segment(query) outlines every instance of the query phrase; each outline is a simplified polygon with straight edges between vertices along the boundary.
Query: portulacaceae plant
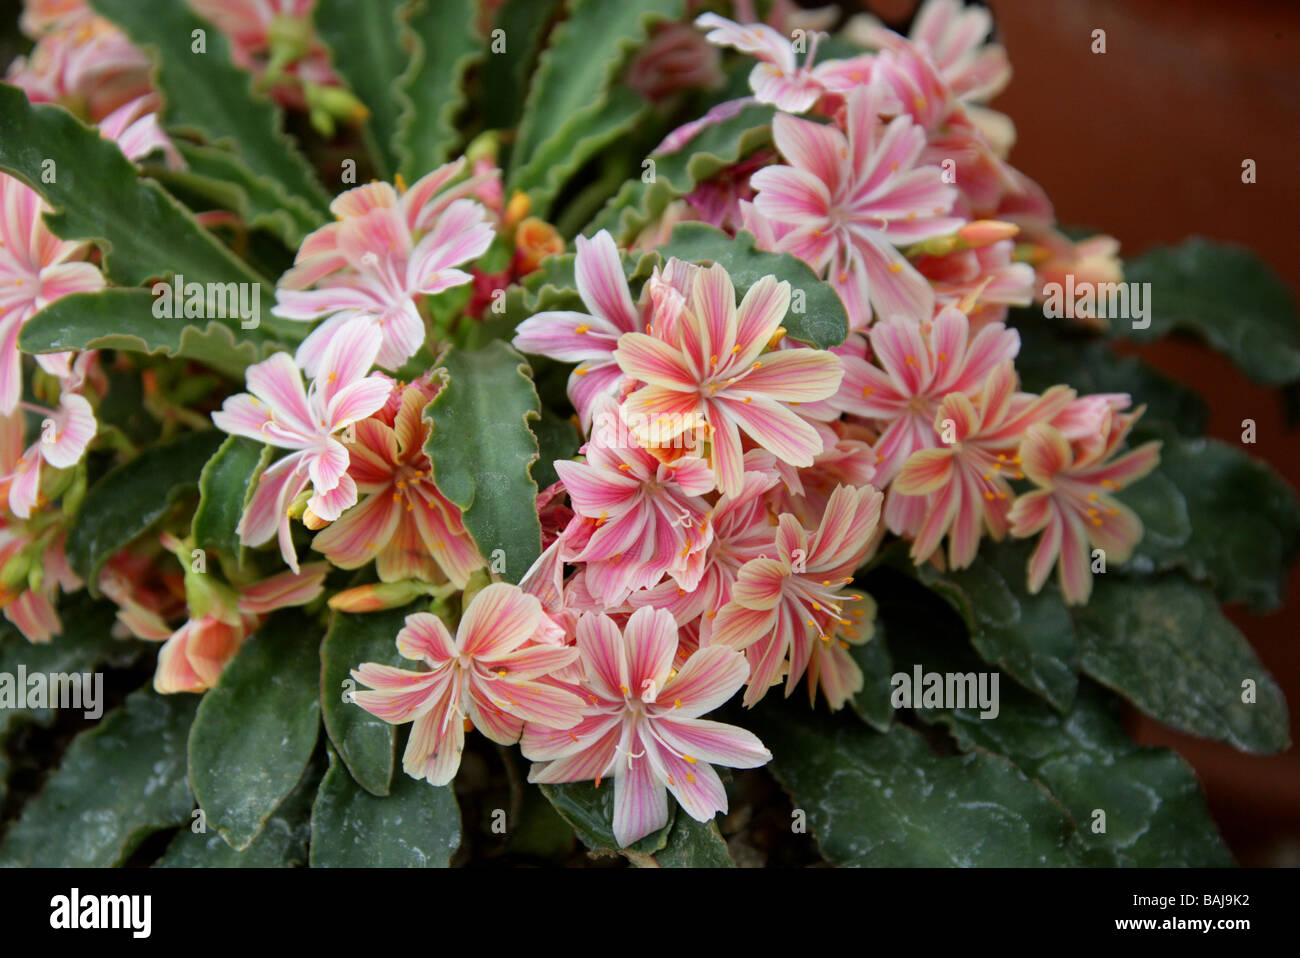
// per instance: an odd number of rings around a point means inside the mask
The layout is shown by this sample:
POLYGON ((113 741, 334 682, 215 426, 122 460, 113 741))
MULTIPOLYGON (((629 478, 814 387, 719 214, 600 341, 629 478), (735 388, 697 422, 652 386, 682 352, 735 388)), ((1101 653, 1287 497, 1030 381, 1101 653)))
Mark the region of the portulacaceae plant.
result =
POLYGON ((1067 235, 1042 190, 1010 163, 1011 125, 986 104, 1011 77, 987 13, 956 0, 925 0, 907 37, 869 20, 775 2, 330 0, 27 0, 21 23, 32 43, 0 88, 0 710, 0 744, 28 719, 4 683, 18 669, 107 670, 116 708, 45 763, 43 778, 11 796, 0 862, 121 865, 145 833, 173 831, 144 857, 168 864, 427 864, 583 861, 576 843, 642 864, 1155 864, 1230 862, 1188 766, 1129 741, 1114 708, 1119 701, 1178 729, 1264 753, 1287 745, 1286 708, 1278 688, 1218 604, 1274 605, 1300 541, 1300 509, 1289 487, 1238 448, 1201 437, 1202 407, 1188 390, 1111 350, 1122 339, 1190 327, 1271 386, 1300 381, 1300 334, 1274 279, 1243 252, 1197 242, 1122 265, 1115 239, 1067 235), (1115 312, 1126 274, 1141 277, 1155 322, 1115 312), (1227 270, 1262 293, 1219 283, 1227 270))

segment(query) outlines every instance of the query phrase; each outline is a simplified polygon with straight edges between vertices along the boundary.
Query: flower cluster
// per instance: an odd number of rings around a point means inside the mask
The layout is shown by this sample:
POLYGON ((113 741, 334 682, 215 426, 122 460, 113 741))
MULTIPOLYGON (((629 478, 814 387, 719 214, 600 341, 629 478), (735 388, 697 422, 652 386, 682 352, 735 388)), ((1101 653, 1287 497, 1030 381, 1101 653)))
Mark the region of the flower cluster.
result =
MULTIPOLYGON (((1041 590, 1055 566, 1066 602, 1088 601, 1090 547, 1123 561, 1143 534, 1140 521, 1113 494, 1157 465, 1157 443, 1126 452, 1123 441, 1139 414, 1127 395, 1080 395, 1067 384, 1026 392, 1015 369, 1021 343, 1007 307, 1030 304, 1043 280, 1066 271, 1108 277, 1119 268, 1108 237, 1075 244, 1058 231, 1043 191, 1008 163, 1010 123, 984 105, 1010 78, 1004 50, 988 42, 988 14, 953 0, 927 0, 909 39, 862 18, 846 31, 870 52, 819 60, 816 31, 804 49, 771 24, 733 22, 713 13, 662 29, 627 74, 630 86, 658 108, 683 89, 719 85, 722 48, 753 58, 751 93, 671 133, 659 152, 690 151, 693 140, 754 102, 775 107, 771 142, 677 199, 628 248, 690 218, 751 235, 766 262, 800 260, 842 301, 848 339, 827 350, 802 331, 803 293, 787 279, 667 256, 642 273, 608 229, 575 238, 573 308, 515 315, 509 335, 518 352, 564 364, 579 456, 552 463, 559 480, 537 497, 543 551, 518 585, 502 581, 439 482, 425 410, 445 386, 436 356, 460 324, 478 328, 506 285, 522 284, 565 244, 521 194, 505 199, 493 150, 478 148, 414 181, 372 182, 342 192, 329 206, 335 220, 306 235, 277 287, 276 318, 312 325, 294 352, 278 351, 246 368, 246 387, 209 414, 219 431, 269 447, 237 525, 240 546, 278 545, 279 559, 207 573, 189 567, 191 541, 169 535, 109 558, 94 584, 119 607, 119 630, 161 644, 154 686, 163 693, 207 690, 270 611, 327 599, 333 609, 360 613, 431 597, 394 638, 415 669, 356 662, 354 704, 392 724, 411 723, 402 764, 407 774, 443 786, 456 775, 468 730, 522 750, 538 783, 613 780, 615 837, 627 845, 668 822, 667 795, 702 822, 728 806, 716 767, 755 768, 772 756, 750 731, 703 717, 738 695, 744 708, 804 686, 810 702, 841 710, 865 685, 854 650, 873 637, 875 604, 854 577, 893 536, 917 563, 955 570, 971 565, 985 540, 1039 537, 1026 573, 1029 590, 1041 590), (374 563, 374 576, 342 591, 343 573, 374 563)), ((0 173, 0 491, 8 508, 0 528, 0 603, 34 642, 59 632, 54 594, 82 586, 64 558, 66 519, 43 506, 80 495, 105 377, 94 352, 41 355, 39 384, 51 407, 22 401, 21 326, 57 298, 105 287, 93 248, 52 234, 37 192, 0 173), (44 417, 40 438, 25 445, 23 412, 44 417)), ((31 97, 77 108, 131 158, 182 159, 158 126, 147 58, 81 2, 28 3, 36 50, 10 71, 31 97)), ((189 1, 229 36, 234 55, 276 99, 324 127, 359 116, 310 26, 311 0, 189 1)), ((776 3, 779 27, 800 14, 776 3)))

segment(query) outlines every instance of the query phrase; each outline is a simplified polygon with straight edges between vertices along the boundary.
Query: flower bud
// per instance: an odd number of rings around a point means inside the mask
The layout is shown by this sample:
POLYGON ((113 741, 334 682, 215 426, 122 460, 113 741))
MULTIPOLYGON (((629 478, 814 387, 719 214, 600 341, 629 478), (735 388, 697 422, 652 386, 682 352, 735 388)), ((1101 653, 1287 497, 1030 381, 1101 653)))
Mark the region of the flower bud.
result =
POLYGON ((345 590, 334 595, 328 602, 329 607, 337 611, 352 613, 365 613, 401 607, 423 596, 433 594, 433 590, 429 584, 414 580, 403 580, 394 582, 368 584, 345 590))
POLYGON ((1015 237, 1020 232, 1020 228, 1015 224, 1003 221, 991 220, 978 220, 968 223, 958 230, 957 236, 969 247, 978 248, 1015 237))
MULTIPOLYGON (((564 241, 554 226, 536 217, 530 217, 520 222, 515 235, 516 247, 515 262, 518 275, 525 275, 534 271, 546 256, 562 253, 565 247, 564 241)), ((515 201, 513 197, 510 205, 514 206, 515 201)), ((511 214, 508 207, 507 218, 511 214)))

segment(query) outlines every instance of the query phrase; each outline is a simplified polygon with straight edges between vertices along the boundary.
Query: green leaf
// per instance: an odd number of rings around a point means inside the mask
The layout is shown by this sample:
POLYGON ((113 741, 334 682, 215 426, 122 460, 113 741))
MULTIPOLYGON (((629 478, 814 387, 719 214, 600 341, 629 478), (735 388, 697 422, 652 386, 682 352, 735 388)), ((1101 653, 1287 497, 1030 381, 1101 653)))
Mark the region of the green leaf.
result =
MULTIPOLYGON (((62 627, 60 634, 50 643, 30 643, 8 619, 0 620, 0 675, 16 676, 21 666, 28 675, 38 673, 92 673, 106 665, 116 668, 129 666, 155 645, 140 640, 115 638, 110 634, 118 607, 109 602, 93 600, 85 591, 62 597, 57 610, 62 627)), ((0 744, 20 721, 47 725, 55 718, 53 709, 28 706, 19 709, 15 703, 0 707, 0 744)))
POLYGON ((122 707, 106 715, 98 725, 78 735, 40 792, 25 806, 21 818, 12 825, 0 850, 0 866, 47 867, 102 867, 120 865, 149 833, 188 822, 194 804, 186 778, 186 736, 195 712, 195 700, 187 695, 160 696, 149 688, 129 694, 122 707))
POLYGON ((199 481, 199 503, 194 515, 191 529, 195 548, 214 551, 242 564, 243 549, 239 541, 237 528, 257 478, 269 462, 272 448, 242 437, 229 436, 203 468, 199 481))
POLYGON ((823 349, 842 344, 849 333, 847 313, 837 293, 828 285, 820 280, 806 264, 789 254, 768 253, 755 249, 753 235, 741 230, 733 239, 717 228, 700 222, 685 222, 675 226, 668 242, 658 249, 664 257, 675 256, 688 262, 717 262, 727 269, 740 295, 764 276, 771 275, 792 285, 791 307, 782 324, 792 339, 823 349), (800 303, 799 293, 803 293, 804 303, 800 303))
POLYGON ((104 249, 103 267, 109 278, 122 285, 135 286, 176 272, 202 282, 266 282, 199 225, 191 214, 152 180, 138 178, 135 169, 115 145, 59 106, 30 104, 21 90, 0 83, 0 169, 13 173, 40 193, 57 212, 45 216, 51 231, 65 240, 97 240, 104 249), (43 182, 43 163, 49 158, 56 162, 54 182, 43 182))
MULTIPOLYGON (((1138 746, 1128 738, 1114 698, 1089 682, 1083 682, 1069 715, 1061 716, 1028 692, 1004 680, 996 690, 997 715, 981 716, 984 711, 977 703, 960 708, 914 709, 923 722, 943 724, 963 751, 984 750, 1005 756, 1031 777, 1042 783, 1071 812, 1077 827, 1075 843, 1083 853, 1083 864, 1098 866, 1222 867, 1233 863, 1210 815, 1194 772, 1173 750, 1138 746), (1104 830, 1094 831, 1097 809, 1105 814, 1104 830)), ((899 603, 892 618, 895 658, 899 669, 909 675, 918 664, 925 673, 978 674, 987 668, 960 638, 910 614, 916 605, 899 603)))
POLYGON ((533 471, 539 490, 547 488, 559 479, 554 466, 554 461, 574 459, 582 441, 572 421, 560 417, 544 407, 539 419, 530 424, 538 442, 539 450, 539 459, 533 471))
POLYGON ((416 41, 409 65, 397 86, 409 104, 397 123, 397 150, 402 174, 412 182, 450 159, 460 135, 455 124, 457 112, 465 106, 464 84, 466 73, 483 55, 483 39, 474 27, 480 5, 474 0, 424 0, 411 14, 410 27, 416 41))
POLYGON ((404 17, 398 17, 409 0, 318 0, 315 12, 316 30, 332 51, 334 66, 370 113, 365 125, 381 178, 390 179, 399 166, 396 144, 403 107, 397 82, 409 65, 404 40, 408 29, 404 17))
POLYGON ((239 155, 229 150, 178 140, 175 144, 186 162, 186 169, 174 170, 160 164, 151 164, 145 167, 146 172, 169 189, 184 190, 207 198, 215 205, 233 212, 251 228, 266 230, 291 249, 296 250, 306 233, 322 225, 323 219, 315 209, 302 203, 285 202, 283 191, 267 179, 256 175, 239 155))
POLYGON ((1294 302, 1283 281, 1255 254, 1241 247, 1192 238, 1175 247, 1157 247, 1125 265, 1125 281, 1132 283, 1151 282, 1151 326, 1141 330, 1132 329, 1129 321, 1115 321, 1115 334, 1139 341, 1153 340, 1177 330, 1193 334, 1228 356, 1249 378, 1267 385, 1282 385, 1300 380, 1300 330, 1294 302))
POLYGON ((1063 809, 1007 759, 985 753, 942 758, 932 753, 918 732, 896 722, 886 734, 874 732, 849 717, 810 712, 804 705, 782 704, 750 713, 750 725, 774 755, 769 768, 791 796, 796 811, 803 811, 822 851, 832 864, 845 866, 916 867, 1060 866, 1074 864, 1069 848, 1073 825, 1063 809))
POLYGON ((153 312, 155 298, 149 289, 109 288, 93 293, 75 293, 56 300, 24 324, 19 337, 20 348, 29 353, 55 352, 65 350, 114 349, 153 355, 159 354, 194 360, 232 378, 243 379, 246 367, 266 357, 301 336, 301 330, 286 330, 282 337, 277 322, 262 323, 255 329, 242 329, 238 321, 221 319, 190 321, 180 318, 156 317, 153 312))
POLYGON ((423 413, 434 425, 424 448, 433 465, 438 490, 462 510, 465 527, 489 562, 498 549, 505 558, 504 579, 517 583, 541 553, 541 532, 536 507, 537 485, 530 473, 539 455, 538 444, 528 423, 539 416, 539 403, 526 362, 519 353, 499 340, 478 351, 449 350, 441 366, 442 387, 423 413))
POLYGON ((395 641, 407 615, 427 606, 427 602, 414 602, 403 608, 362 614, 335 612, 321 648, 321 699, 326 730, 341 759, 357 783, 374 795, 388 795, 394 767, 395 728, 370 714, 347 699, 355 685, 351 683, 350 670, 368 662, 410 668, 411 664, 397 652, 395 641))
POLYGON ((1132 396, 1134 404, 1148 406, 1142 422, 1164 421, 1188 436, 1201 435, 1208 420, 1208 408, 1195 391, 1149 367, 1136 357, 1119 355, 1105 339, 1083 337, 1073 330, 1064 329, 1059 320, 1049 320, 1030 309, 1011 310, 1011 319, 1021 338, 1021 347, 1015 362, 1024 390, 1042 392, 1056 384, 1068 384, 1081 395, 1097 393, 1126 393, 1132 396))
POLYGON ((1141 572, 1181 569, 1196 580, 1209 582, 1223 601, 1243 601, 1260 611, 1276 608, 1282 603, 1290 566, 1300 552, 1300 503, 1293 489, 1268 466, 1235 446, 1212 439, 1185 439, 1168 430, 1138 425, 1131 439, 1132 444, 1158 437, 1163 443, 1158 471, 1119 494, 1137 513, 1149 530, 1136 547, 1128 568, 1141 572), (1186 515, 1187 524, 1178 522, 1179 515, 1186 515))
POLYGON ((671 201, 690 192, 698 185, 761 147, 770 145, 774 107, 756 104, 745 107, 736 115, 702 130, 679 150, 650 156, 655 164, 653 181, 647 184, 639 177, 627 181, 583 232, 589 236, 601 229, 608 229, 620 245, 628 243, 654 218, 660 215, 671 201))
POLYGON ((310 857, 312 867, 447 867, 461 840, 460 810, 450 786, 436 787, 401 773, 394 777, 391 794, 378 798, 356 785, 331 748, 330 765, 312 809, 312 843, 310 857))
POLYGON ((916 571, 921 581, 947 599, 965 621, 973 646, 987 662, 998 665, 1031 691, 1038 693, 1060 711, 1068 711, 1077 687, 1078 652, 1070 616, 1053 583, 1035 595, 1027 593, 1026 570, 1032 542, 987 544, 969 568, 942 573, 927 564, 916 571))
POLYGON ((1108 575, 1096 578, 1090 603, 1074 611, 1084 672, 1123 695, 1151 717, 1177 730, 1228 743, 1246 752, 1276 753, 1289 745, 1287 708, 1281 691, 1241 633, 1224 617, 1211 592, 1176 575, 1157 578, 1129 579, 1108 575), (1254 702, 1243 702, 1245 681, 1253 682, 1254 702))
POLYGON ((296 609, 273 615, 243 646, 223 671, 216 685, 203 696, 189 739, 190 775, 196 799, 207 815, 207 820, 235 850, 245 850, 260 833, 267 821, 300 779, 316 744, 320 720, 318 653, 320 629, 296 609))
POLYGON ((674 822, 668 833, 665 847, 654 855, 652 864, 657 867, 680 868, 734 868, 736 864, 732 860, 715 820, 702 824, 679 809, 674 822))
POLYGON ((644 42, 651 24, 657 20, 682 18, 684 0, 640 0, 636 3, 609 4, 600 0, 569 0, 566 19, 555 28, 532 76, 511 159, 508 181, 512 189, 523 183, 544 187, 534 197, 542 208, 558 189, 561 180, 627 123, 628 100, 621 94, 622 107, 610 107, 611 89, 630 52, 644 42), (557 181, 548 167, 555 164, 562 179, 557 181), (575 149, 579 158, 570 160, 570 148, 575 149))
POLYGON ((211 145, 229 146, 243 159, 262 189, 275 192, 297 221, 319 223, 329 199, 310 166, 283 129, 282 114, 265 96, 253 93, 251 76, 231 62, 228 43, 223 33, 195 16, 186 4, 162 0, 90 0, 95 10, 122 28, 134 43, 151 53, 157 67, 156 80, 164 99, 163 117, 168 129, 198 135, 211 145), (205 33, 206 53, 193 52, 193 31, 202 29, 205 33))
POLYGON ((278 868, 303 866, 307 864, 311 834, 311 808, 322 778, 320 762, 309 764, 298 784, 271 816, 260 834, 244 851, 236 851, 215 831, 193 832, 193 824, 182 828, 170 843, 164 856, 156 863, 157 867, 203 868, 278 868))
MULTIPOLYGON (((559 814, 536 786, 525 784, 518 790, 518 799, 512 812, 505 847, 506 854, 526 857, 558 863, 572 853, 576 839, 573 829, 559 814)), ((527 761, 516 755, 504 754, 502 760, 527 766, 527 761)))
MULTIPOLYGON (((597 110, 585 112, 564 125, 564 137, 553 137, 540 146, 526 165, 520 168, 515 175, 511 188, 529 193, 532 214, 545 218, 549 216, 554 201, 569 180, 580 171, 587 161, 611 144, 626 137, 653 115, 652 110, 641 96, 627 87, 619 86, 610 91, 597 110)), ((609 193, 617 186, 616 182, 610 184, 609 193)), ((598 197, 591 208, 601 201, 598 197)))
POLYGON ((146 531, 169 510, 174 502, 198 482, 202 468, 224 439, 224 434, 214 430, 184 434, 177 440, 148 448, 134 459, 109 471, 87 493, 68 533, 66 548, 69 563, 93 596, 98 596, 98 576, 103 563, 115 552, 146 531))
POLYGON ((517 126, 524 103, 531 71, 548 27, 560 5, 560 0, 505 0, 496 11, 495 28, 503 31, 499 38, 506 46, 499 53, 491 48, 495 41, 489 37, 485 68, 479 73, 482 89, 476 109, 486 129, 503 130, 517 126))
POLYGON ((556 785, 545 784, 538 787, 561 816, 573 827, 578 837, 594 854, 612 855, 620 851, 632 860, 648 864, 647 859, 665 848, 675 818, 682 815, 673 801, 669 800, 669 818, 664 827, 621 849, 613 834, 614 782, 607 778, 598 789, 593 782, 580 782, 556 785))
POLYGON ((877 617, 872 637, 863 644, 850 646, 849 653, 863 673, 863 688, 850 699, 850 705, 861 720, 878 732, 887 732, 892 722, 894 710, 891 704, 891 686, 890 679, 894 669, 889 650, 885 643, 884 623, 877 617))

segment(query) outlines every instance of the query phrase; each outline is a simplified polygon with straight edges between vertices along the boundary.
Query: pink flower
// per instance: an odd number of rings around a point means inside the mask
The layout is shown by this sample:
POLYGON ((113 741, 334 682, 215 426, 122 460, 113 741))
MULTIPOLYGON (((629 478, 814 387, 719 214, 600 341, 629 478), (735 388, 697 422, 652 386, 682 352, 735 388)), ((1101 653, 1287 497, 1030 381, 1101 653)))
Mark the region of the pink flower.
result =
POLYGON ((957 193, 941 181, 940 167, 917 165, 926 141, 924 131, 903 114, 882 127, 878 117, 883 107, 880 87, 856 88, 848 97, 845 135, 834 127, 779 114, 772 125, 776 145, 791 166, 772 166, 755 172, 750 182, 758 190, 753 209, 771 221, 778 251, 793 253, 826 277, 845 302, 853 329, 867 326, 873 314, 886 319, 899 315, 928 318, 933 313, 934 295, 927 281, 897 248, 956 231, 962 221, 949 215, 957 193))
MULTIPOLYGON (((166 639, 159 652, 153 685, 158 693, 202 692, 216 684, 224 668, 240 649, 246 639, 260 628, 265 616, 276 609, 308 604, 321 594, 328 567, 325 563, 315 563, 293 572, 284 572, 240 589, 239 594, 214 603, 211 611, 188 620, 166 639)), ((276 636, 266 636, 260 641, 276 641, 276 636)), ((140 638, 155 639, 155 634, 142 634, 140 638)))
POLYGON ((621 603, 632 590, 655 585, 667 573, 682 589, 695 589, 703 572, 704 551, 712 538, 707 516, 710 506, 700 497, 714 489, 713 475, 704 459, 688 454, 665 464, 633 440, 613 401, 605 398, 597 409, 592 438, 583 448, 587 462, 556 461, 555 467, 571 499, 576 517, 570 528, 588 522, 592 527, 584 542, 575 547, 568 561, 585 563, 586 587, 608 607, 621 603))
POLYGON ((625 75, 625 82, 647 100, 660 103, 677 94, 698 89, 713 89, 724 84, 725 77, 720 68, 718 50, 707 44, 697 31, 683 23, 663 22, 654 27, 646 44, 637 54, 625 75))
POLYGON ((345 442, 349 455, 348 472, 363 499, 315 537, 312 546, 340 568, 352 570, 376 558, 378 575, 384 583, 412 578, 440 582, 443 575, 459 588, 464 588, 471 573, 485 563, 463 524, 460 510, 440 493, 433 481, 432 466, 422 448, 432 425, 422 418, 423 409, 438 390, 425 379, 397 388, 384 408, 355 424, 355 442, 345 442))
POLYGON ((128 159, 137 161, 156 151, 161 151, 169 167, 176 169, 184 168, 186 164, 171 141, 162 130, 158 118, 159 101, 157 95, 151 93, 132 100, 112 112, 98 125, 101 135, 115 142, 128 159))
POLYGON ((88 6, 80 4, 31 23, 44 29, 29 56, 15 58, 8 68, 6 81, 22 89, 33 103, 58 102, 91 122, 98 122, 122 105, 150 92, 152 65, 145 53, 134 46, 120 29, 107 20, 93 14, 88 6))
MULTIPOLYGON (((600 396, 614 396, 621 374, 613 354, 622 333, 643 331, 643 311, 650 314, 652 307, 649 291, 645 295, 641 310, 633 304, 616 245, 608 231, 602 230, 590 239, 579 235, 576 239, 575 273, 578 293, 589 312, 547 311, 535 314, 517 327, 512 344, 521 351, 561 361, 579 363, 568 379, 568 395, 579 415, 585 432, 590 428, 594 406, 600 396)), ((659 278, 650 282, 671 282, 672 270, 685 268, 671 260, 659 278)))
POLYGON ((772 104, 786 113, 800 114, 809 111, 826 92, 842 90, 844 85, 840 78, 849 61, 829 61, 816 67, 812 65, 821 35, 820 31, 810 31, 807 54, 802 65, 798 64, 794 47, 791 41, 771 27, 761 23, 739 24, 713 13, 704 13, 695 20, 695 26, 711 31, 704 38, 715 45, 735 48, 760 60, 750 73, 749 82, 756 101, 772 104))
POLYGON ((954 251, 942 256, 923 256, 916 264, 917 268, 932 284, 939 306, 970 306, 969 314, 973 327, 977 328, 989 322, 1004 322, 1008 306, 1027 306, 1033 301, 1035 276, 1033 267, 1026 263, 1012 261, 1014 242, 1008 239, 975 248, 954 251))
POLYGON ((1014 453, 1029 427, 1049 420, 1066 408, 1075 395, 1065 386, 1053 387, 1040 397, 1016 392, 1016 377, 1012 363, 1006 360, 992 371, 976 404, 964 392, 949 393, 939 405, 934 425, 945 444, 937 448, 918 450, 909 457, 891 488, 906 496, 928 496, 926 520, 913 543, 911 553, 914 563, 923 563, 934 553, 946 533, 949 537, 949 568, 964 568, 974 561, 984 529, 999 541, 1008 531, 1007 513, 1012 492, 1008 480, 1023 478, 1019 470, 1021 457, 1014 453))
POLYGON ((285 106, 301 110, 308 105, 309 98, 304 96, 305 86, 340 86, 341 82, 331 66, 329 51, 316 35, 311 22, 315 0, 188 0, 189 6, 199 15, 209 21, 229 38, 233 63, 257 76, 260 83, 268 84, 275 100, 285 106))
MULTIPOLYGON (((909 35, 912 44, 928 55, 943 79, 958 97, 973 102, 986 102, 1002 91, 1010 80, 1011 70, 1005 49, 999 44, 985 43, 994 23, 987 9, 978 5, 966 5, 960 0, 926 0, 914 18, 909 35)), ((857 43, 896 50, 906 48, 908 42, 870 17, 859 16, 847 25, 846 30, 857 43)))
POLYGON ((348 472, 348 450, 333 434, 371 415, 385 404, 393 382, 380 374, 366 375, 380 346, 380 331, 371 324, 353 324, 335 334, 320 364, 319 374, 305 392, 300 372, 286 353, 277 353, 245 372, 250 392, 229 397, 212 419, 221 430, 294 451, 263 472, 238 527, 242 544, 259 545, 278 533, 282 556, 293 570, 299 569, 290 535, 289 506, 310 482, 314 491, 306 506, 317 517, 332 522, 357 501, 357 485, 348 472))
POLYGON ((424 662, 430 671, 414 672, 369 662, 352 671, 353 678, 374 690, 353 692, 355 703, 389 724, 413 723, 402 766, 409 776, 446 786, 455 777, 463 748, 466 718, 495 743, 509 745, 518 741, 525 721, 554 729, 570 729, 580 721, 583 702, 575 695, 541 679, 577 659, 578 649, 528 644, 543 626, 544 614, 536 598, 509 584, 496 583, 478 592, 463 615, 454 640, 440 619, 429 613, 410 614, 396 641, 402 656, 424 662))
POLYGON ((1104 550, 1107 563, 1125 562, 1143 533, 1142 523, 1134 512, 1114 498, 1113 493, 1148 474, 1158 464, 1161 442, 1155 441, 1112 459, 1140 410, 1130 417, 1108 409, 1102 433, 1072 446, 1058 429, 1044 423, 1031 426, 1020 446, 1023 472, 1040 488, 1018 497, 1009 513, 1012 534, 1020 538, 1043 532, 1028 565, 1028 589, 1037 593, 1059 559, 1058 576, 1063 595, 1068 604, 1084 604, 1089 599, 1092 582, 1088 544, 1104 550))
MULTIPOLYGON (((951 392, 971 394, 978 393, 995 366, 1017 355, 1020 335, 999 323, 988 324, 971 338, 969 318, 957 308, 945 308, 930 324, 904 318, 874 325, 869 334, 871 346, 880 367, 854 356, 842 356, 845 367, 844 383, 836 400, 847 412, 870 419, 882 429, 875 447, 878 458, 876 484, 882 488, 893 480, 909 457, 918 450, 937 447, 940 438, 933 425, 940 401, 951 392)), ((900 532, 902 527, 890 521, 890 528, 900 532)))
POLYGON ((696 821, 707 821, 727 808, 727 796, 713 764, 737 768, 757 767, 770 760, 771 754, 753 734, 743 729, 699 718, 731 698, 743 683, 748 670, 740 653, 719 646, 702 649, 690 656, 679 671, 672 669, 678 644, 677 625, 669 612, 645 608, 633 613, 623 631, 606 615, 584 615, 577 625, 577 639, 586 678, 583 689, 592 704, 580 725, 562 733, 527 725, 520 747, 526 756, 538 762, 528 776, 531 782, 560 783, 613 777, 615 793, 613 831, 620 846, 626 846, 666 825, 668 816, 666 789, 696 821))
POLYGON ((420 299, 470 282, 471 275, 457 267, 484 254, 495 235, 483 205, 466 197, 480 184, 475 177, 451 185, 466 165, 463 158, 427 174, 408 190, 377 182, 355 188, 336 197, 329 208, 339 219, 307 235, 297 254, 294 267, 281 278, 274 315, 307 322, 327 317, 302 343, 295 359, 309 375, 315 375, 331 341, 340 330, 356 325, 374 327, 382 333, 377 364, 394 371, 415 353, 425 341, 426 329, 418 307, 420 299))
POLYGON ((736 496, 719 496, 707 520, 711 535, 703 559, 703 569, 698 584, 691 590, 684 589, 671 577, 650 588, 631 593, 627 601, 633 609, 647 606, 669 610, 680 623, 689 623, 701 617, 701 631, 706 641, 716 613, 729 599, 737 574, 745 562, 762 554, 771 547, 771 523, 767 495, 779 481, 774 471, 762 468, 772 461, 770 455, 758 449, 746 454, 742 491, 736 496))
POLYGON ((858 639, 850 619, 844 617, 844 607, 856 597, 842 592, 875 543, 882 495, 870 485, 859 489, 843 486, 832 495, 818 529, 810 535, 791 513, 780 516, 774 540, 775 555, 752 559, 741 568, 728 603, 719 613, 712 631, 711 643, 745 651, 751 668, 744 704, 751 707, 764 697, 786 663, 786 697, 808 670, 814 656, 820 657, 809 691, 814 695, 819 678, 832 709, 837 709, 863 684, 860 671, 836 638, 842 631, 849 639, 858 639))
POLYGON ((55 602, 60 591, 65 594, 78 590, 83 584, 67 563, 64 534, 51 529, 42 534, 14 528, 0 519, 0 569, 24 552, 32 562, 27 580, 15 589, 0 586, 0 605, 6 618, 32 643, 45 644, 63 631, 55 602))
POLYGON ((742 432, 777 458, 796 466, 808 466, 822 449, 822 438, 807 421, 791 409, 791 404, 820 401, 835 393, 843 373, 838 358, 832 353, 811 349, 770 350, 769 346, 788 310, 791 285, 767 275, 751 286, 737 309, 733 283, 721 264, 695 270, 689 288, 656 313, 653 334, 624 333, 613 356, 625 375, 644 383, 627 397, 625 411, 639 440, 664 445, 702 424, 707 425, 717 490, 734 496, 743 485, 742 432))
MULTIPOLYGON (((62 241, 46 227, 42 214, 50 211, 37 193, 13 177, 0 173, 0 415, 10 415, 17 406, 21 392, 21 356, 16 342, 22 325, 36 313, 58 299, 72 293, 97 291, 105 286, 104 277, 94 265, 82 261, 89 250, 89 243, 62 241)), ((68 364, 69 352, 37 356, 37 361, 52 372, 68 364)))
POLYGON ((23 409, 46 417, 42 420, 40 437, 15 462, 11 472, 0 481, 8 488, 7 504, 16 517, 29 519, 33 507, 45 503, 40 494, 41 462, 55 469, 69 469, 80 461, 97 430, 96 418, 89 402, 80 395, 66 391, 60 398, 58 410, 52 411, 27 403, 20 404, 23 409))

